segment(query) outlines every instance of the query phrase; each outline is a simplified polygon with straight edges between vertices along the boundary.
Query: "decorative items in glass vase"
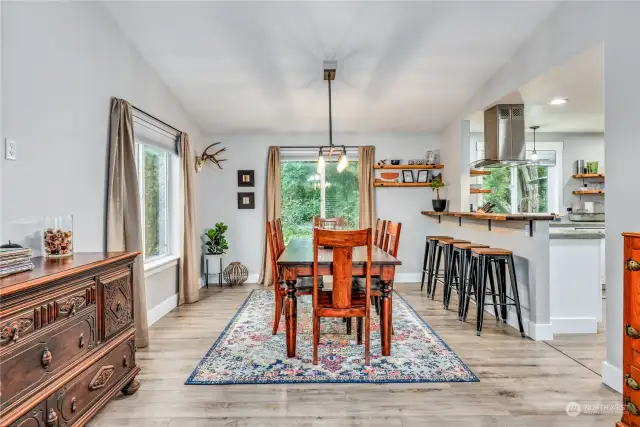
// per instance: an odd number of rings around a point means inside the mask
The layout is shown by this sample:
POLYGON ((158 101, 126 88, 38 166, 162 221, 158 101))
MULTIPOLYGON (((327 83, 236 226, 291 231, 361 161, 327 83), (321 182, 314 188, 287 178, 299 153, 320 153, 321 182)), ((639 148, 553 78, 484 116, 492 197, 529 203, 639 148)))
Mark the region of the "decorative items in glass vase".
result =
POLYGON ((247 280, 248 276, 248 269, 243 265, 239 262, 233 262, 228 266, 226 267, 223 273, 224 280, 231 285, 236 285, 243 284, 247 280))
POLYGON ((67 257, 73 255, 73 215, 60 215, 58 216, 52 216, 43 218, 42 222, 44 253, 45 257, 50 258, 58 258, 67 257))

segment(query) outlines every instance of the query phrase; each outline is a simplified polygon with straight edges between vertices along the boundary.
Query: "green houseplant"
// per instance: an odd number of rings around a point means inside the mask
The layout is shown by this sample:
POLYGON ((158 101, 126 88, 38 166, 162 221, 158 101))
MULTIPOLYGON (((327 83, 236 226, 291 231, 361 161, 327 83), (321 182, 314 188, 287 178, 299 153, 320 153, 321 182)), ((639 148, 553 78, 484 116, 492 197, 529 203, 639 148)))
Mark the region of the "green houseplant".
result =
POLYGON ((207 263, 209 274, 221 274, 222 259, 228 248, 228 244, 224 233, 228 230, 228 226, 221 222, 217 222, 213 228, 206 230, 204 237, 206 249, 205 259, 205 263, 207 263))
POLYGON ((436 199, 432 200, 433 209, 437 212, 442 212, 446 209, 447 201, 446 199, 440 199, 440 190, 445 187, 446 184, 444 182, 441 175, 437 175, 432 181, 431 186, 432 190, 436 193, 436 199))

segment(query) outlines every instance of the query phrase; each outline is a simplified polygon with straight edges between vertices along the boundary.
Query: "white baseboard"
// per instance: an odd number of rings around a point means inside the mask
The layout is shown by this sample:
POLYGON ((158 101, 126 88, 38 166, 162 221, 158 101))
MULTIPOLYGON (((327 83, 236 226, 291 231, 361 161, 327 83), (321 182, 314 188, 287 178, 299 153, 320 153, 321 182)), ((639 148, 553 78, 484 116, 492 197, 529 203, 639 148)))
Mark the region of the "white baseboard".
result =
POLYGON ((621 368, 611 365, 609 362, 605 361, 602 364, 602 382, 606 385, 615 390, 619 393, 622 393, 623 387, 623 376, 621 368))
POLYGON ((598 323, 596 318, 557 318, 551 317, 551 322, 554 335, 555 334, 593 334, 597 333, 598 323))
POLYGON ((172 310, 177 307, 178 303, 178 293, 172 295, 151 309, 147 311, 147 318, 148 326, 152 325, 172 310))
POLYGON ((553 328, 551 323, 547 324, 539 324, 529 321, 528 324, 528 336, 532 339, 536 341, 548 341, 553 340, 553 328))

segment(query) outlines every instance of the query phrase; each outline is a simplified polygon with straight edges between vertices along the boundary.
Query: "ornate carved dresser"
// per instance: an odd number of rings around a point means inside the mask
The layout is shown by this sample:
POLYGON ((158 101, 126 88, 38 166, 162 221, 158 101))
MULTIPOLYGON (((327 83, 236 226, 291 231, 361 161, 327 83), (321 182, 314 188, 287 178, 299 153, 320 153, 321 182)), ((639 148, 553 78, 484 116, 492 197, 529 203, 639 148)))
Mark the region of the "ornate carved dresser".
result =
POLYGON ((617 427, 640 427, 640 233, 623 233, 624 239, 624 314, 623 357, 623 401, 624 409, 622 420, 617 423, 617 427))
POLYGON ((132 264, 138 253, 76 253, 71 258, 50 260, 34 258, 35 270, 0 279, 0 426, 41 427, 80 426, 86 424, 116 393, 134 394, 140 385, 134 378, 140 370, 135 363, 132 264))

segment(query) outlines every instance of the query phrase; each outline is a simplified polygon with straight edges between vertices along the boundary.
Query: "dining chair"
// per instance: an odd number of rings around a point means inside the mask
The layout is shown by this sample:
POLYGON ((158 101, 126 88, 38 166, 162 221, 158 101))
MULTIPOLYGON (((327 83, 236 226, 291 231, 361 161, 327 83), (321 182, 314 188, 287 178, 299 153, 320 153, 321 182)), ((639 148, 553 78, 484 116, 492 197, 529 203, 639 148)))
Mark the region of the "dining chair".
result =
POLYGON ((317 228, 330 229, 335 229, 344 227, 345 222, 343 217, 327 218, 322 218, 315 216, 313 218, 313 224, 314 228, 319 227, 317 228))
POLYGON ((358 326, 357 340, 358 344, 362 343, 362 326, 364 318, 365 366, 370 364, 370 309, 372 242, 372 229, 342 231, 338 230, 325 230, 318 228, 314 228, 313 244, 314 248, 313 263, 313 361, 314 365, 318 365, 318 348, 320 337, 320 321, 321 317, 340 318, 357 318, 358 326), (329 246, 333 248, 333 290, 321 290, 319 286, 318 273, 318 250, 320 246, 329 246), (359 247, 366 247, 367 253, 365 284, 364 292, 352 288, 353 249, 359 247))
POLYGON ((281 218, 277 218, 275 221, 278 234, 278 241, 281 251, 284 251, 285 246, 284 242, 282 224, 281 218))
MULTIPOLYGON (((279 219, 272 221, 267 221, 266 225, 267 237, 269 248, 273 277, 275 301, 275 306, 274 319, 272 331, 272 335, 276 335, 282 314, 284 303, 284 298, 286 295, 286 286, 284 282, 282 273, 277 264, 278 259, 284 250, 284 244, 279 235, 279 219)), ((296 287, 297 295, 310 295, 312 292, 313 284, 311 278, 299 278, 296 287)))
POLYGON ((386 220, 382 220, 379 218, 377 218, 376 223, 376 228, 374 237, 373 242, 374 246, 381 248, 383 247, 384 242, 384 238, 387 221, 386 220))

